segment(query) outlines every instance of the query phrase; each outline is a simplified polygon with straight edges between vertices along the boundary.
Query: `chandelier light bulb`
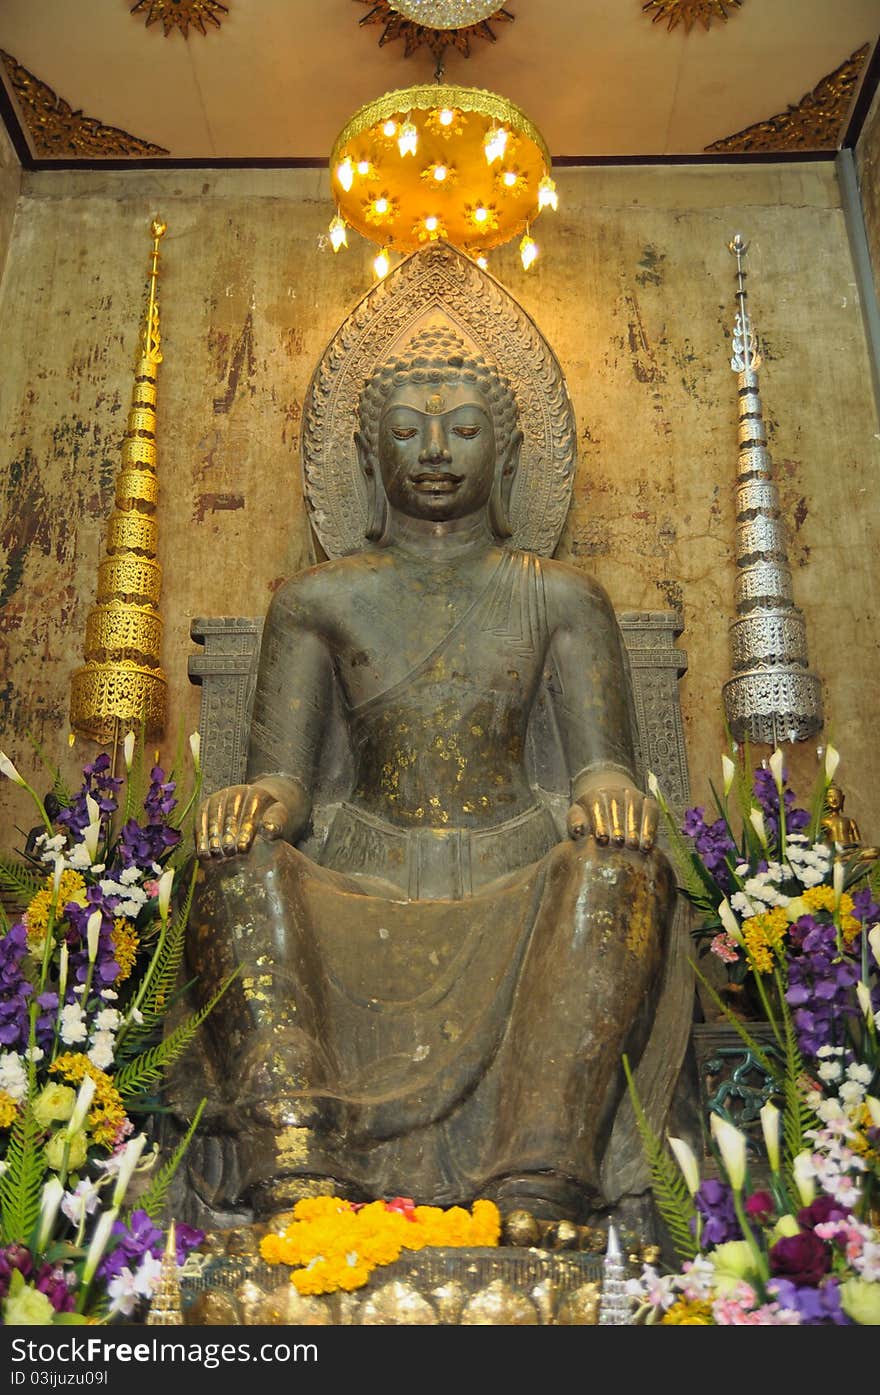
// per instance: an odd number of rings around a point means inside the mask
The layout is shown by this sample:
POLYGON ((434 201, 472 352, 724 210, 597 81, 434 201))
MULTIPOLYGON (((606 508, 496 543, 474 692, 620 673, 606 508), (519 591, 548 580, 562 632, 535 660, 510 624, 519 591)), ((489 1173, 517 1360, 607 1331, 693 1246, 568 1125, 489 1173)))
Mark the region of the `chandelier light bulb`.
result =
POLYGON ((401 156, 415 155, 418 144, 418 129, 412 121, 408 120, 401 125, 398 137, 398 145, 401 156))
POLYGON ((488 260, 486 256, 482 254, 476 257, 476 263, 484 272, 488 267, 488 260))
POLYGON ((508 133, 503 127, 495 127, 488 132, 484 144, 484 148, 486 159, 489 164, 503 157, 507 145, 508 133))
POLYGON ((347 230, 345 222, 338 213, 330 222, 328 231, 332 248, 335 253, 339 251, 342 246, 348 247, 347 238, 347 230))
POLYGON ((389 199, 383 195, 375 199, 373 205, 374 212, 380 216, 386 214, 389 208, 389 199))
POLYGON ((440 110, 438 118, 440 125, 447 127, 453 123, 455 115, 454 109, 444 108, 440 110))
POLYGON ((488 218, 488 211, 484 206, 480 205, 474 209, 473 216, 475 222, 479 224, 485 223, 488 218))
POLYGON ((513 171, 508 170, 503 173, 502 179, 505 186, 512 187, 518 182, 518 175, 513 171))
POLYGON ((538 186, 538 205, 540 210, 549 207, 555 211, 558 207, 558 196, 555 183, 549 176, 545 176, 540 182, 538 186))
POLYGON ((397 128, 396 123, 390 119, 385 121, 382 127, 382 132, 386 137, 391 138, 396 134, 397 128))
POLYGON ((356 168, 359 175, 363 177, 369 175, 371 168, 369 160, 363 159, 358 162, 356 168))
POLYGON ((528 233, 522 239, 520 245, 520 254, 522 263, 524 270, 529 270, 539 255, 539 249, 536 243, 528 233))
POLYGON ((433 176, 436 182, 442 182, 447 178, 448 170, 445 165, 440 164, 434 167, 433 176))
POLYGON ((354 175, 351 159, 347 157, 339 165, 336 172, 339 183, 346 192, 350 191, 352 187, 354 175))
POLYGON ((373 264, 373 269, 377 279, 382 279, 387 275, 390 268, 390 259, 387 250, 383 248, 374 259, 373 264))
POLYGON ((429 232, 433 232, 437 230, 439 223, 439 219, 434 215, 428 215, 425 219, 425 227, 429 232))

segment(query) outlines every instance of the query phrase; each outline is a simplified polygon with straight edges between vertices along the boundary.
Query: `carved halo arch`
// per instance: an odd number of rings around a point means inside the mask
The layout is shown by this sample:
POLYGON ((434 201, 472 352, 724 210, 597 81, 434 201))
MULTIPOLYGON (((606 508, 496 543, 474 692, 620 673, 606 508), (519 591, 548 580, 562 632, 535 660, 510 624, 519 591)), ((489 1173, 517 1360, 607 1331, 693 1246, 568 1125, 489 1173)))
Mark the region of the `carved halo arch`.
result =
POLYGON ((507 545, 549 557, 555 549, 568 512, 576 464, 576 424, 565 380, 557 358, 531 318, 497 280, 446 242, 417 251, 365 295, 335 333, 314 372, 306 395, 302 436, 302 485, 315 535, 328 559, 363 551, 368 517, 367 493, 354 445, 359 399, 365 381, 382 361, 403 355, 411 339, 426 326, 446 322, 467 344, 503 370, 512 383, 524 438, 520 466, 513 483, 509 509, 513 533, 507 545))

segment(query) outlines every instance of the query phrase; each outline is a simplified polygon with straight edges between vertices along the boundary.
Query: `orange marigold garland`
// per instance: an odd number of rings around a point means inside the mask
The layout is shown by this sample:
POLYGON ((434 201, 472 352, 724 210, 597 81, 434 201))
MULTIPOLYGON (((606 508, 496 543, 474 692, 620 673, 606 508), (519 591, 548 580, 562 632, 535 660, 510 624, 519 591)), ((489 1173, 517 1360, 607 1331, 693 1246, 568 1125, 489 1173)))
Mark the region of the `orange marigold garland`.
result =
POLYGON ((261 1256, 269 1263, 283 1263, 296 1266, 290 1280, 301 1294, 316 1295, 363 1287, 375 1267, 395 1262, 403 1249, 419 1250, 429 1246, 460 1247, 497 1247, 501 1231, 500 1215, 494 1203, 483 1199, 475 1201, 470 1211, 461 1207, 443 1208, 415 1205, 409 1197, 358 1205, 332 1195, 299 1201, 293 1211, 294 1219, 283 1233, 266 1235, 260 1245, 261 1256))

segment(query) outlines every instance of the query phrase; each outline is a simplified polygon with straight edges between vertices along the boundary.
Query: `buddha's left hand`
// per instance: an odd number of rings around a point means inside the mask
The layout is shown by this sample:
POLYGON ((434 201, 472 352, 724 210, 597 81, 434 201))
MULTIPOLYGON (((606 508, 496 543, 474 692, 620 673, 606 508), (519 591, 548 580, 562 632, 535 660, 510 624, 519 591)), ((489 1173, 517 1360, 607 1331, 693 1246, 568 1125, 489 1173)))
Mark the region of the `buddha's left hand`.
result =
POLYGON ((576 791, 575 800, 567 813, 568 836, 577 841, 591 834, 600 846, 627 847, 647 853, 653 848, 656 838, 659 810, 655 800, 644 794, 617 772, 600 772, 590 778, 586 786, 576 791))

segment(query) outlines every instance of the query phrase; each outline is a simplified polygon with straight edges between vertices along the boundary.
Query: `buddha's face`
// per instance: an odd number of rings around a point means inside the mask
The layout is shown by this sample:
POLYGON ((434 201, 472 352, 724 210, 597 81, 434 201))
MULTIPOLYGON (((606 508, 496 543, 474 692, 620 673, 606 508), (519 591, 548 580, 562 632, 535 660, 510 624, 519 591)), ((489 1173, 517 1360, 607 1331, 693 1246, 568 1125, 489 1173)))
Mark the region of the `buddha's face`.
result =
POLYGON ((486 398, 473 383, 455 381, 441 384, 415 384, 396 387, 386 399, 379 422, 378 449, 379 464, 389 506, 411 517, 440 521, 462 519, 485 507, 492 491, 496 462, 496 443, 492 414, 486 398))

